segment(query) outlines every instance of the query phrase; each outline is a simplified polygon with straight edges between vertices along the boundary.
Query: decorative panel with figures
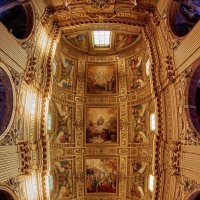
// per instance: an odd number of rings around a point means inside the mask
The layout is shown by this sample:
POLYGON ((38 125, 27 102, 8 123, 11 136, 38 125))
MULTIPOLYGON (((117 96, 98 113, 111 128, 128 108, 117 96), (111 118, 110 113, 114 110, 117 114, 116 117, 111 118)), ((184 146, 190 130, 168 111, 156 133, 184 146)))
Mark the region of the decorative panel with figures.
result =
POLYGON ((111 63, 100 64, 96 63, 94 64, 88 63, 87 70, 87 76, 86 74, 87 80, 87 88, 86 90, 87 94, 115 94, 117 91, 116 68, 115 64, 111 63))
POLYGON ((55 77, 57 77, 54 80, 55 84, 66 90, 73 90, 74 85, 74 74, 76 66, 76 60, 66 55, 66 53, 61 50, 57 50, 57 52, 55 56, 56 68, 55 77))

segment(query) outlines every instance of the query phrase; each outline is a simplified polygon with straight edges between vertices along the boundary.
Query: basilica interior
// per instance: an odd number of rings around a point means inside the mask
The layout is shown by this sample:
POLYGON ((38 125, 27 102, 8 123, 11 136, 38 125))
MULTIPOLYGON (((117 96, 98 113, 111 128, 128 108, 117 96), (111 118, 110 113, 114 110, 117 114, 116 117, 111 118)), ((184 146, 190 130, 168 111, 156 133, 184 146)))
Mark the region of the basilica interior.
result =
POLYGON ((200 200, 200 195, 200 33, 200 0, 0 0, 0 200, 200 200))

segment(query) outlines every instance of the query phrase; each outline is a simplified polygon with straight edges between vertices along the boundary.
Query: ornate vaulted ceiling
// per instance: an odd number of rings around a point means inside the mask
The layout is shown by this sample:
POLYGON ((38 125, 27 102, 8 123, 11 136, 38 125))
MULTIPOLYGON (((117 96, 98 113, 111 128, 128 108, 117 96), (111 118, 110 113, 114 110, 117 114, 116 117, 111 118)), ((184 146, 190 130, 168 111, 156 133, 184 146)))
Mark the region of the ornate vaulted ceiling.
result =
POLYGON ((124 199, 152 199, 152 194, 148 187, 149 176, 152 172, 153 145, 154 131, 151 127, 150 118, 155 111, 155 104, 151 82, 152 75, 150 71, 151 64, 156 59, 151 50, 148 31, 152 22, 148 17, 154 15, 154 2, 148 1, 137 2, 133 1, 114 1, 51 1, 45 14, 52 18, 43 17, 43 24, 48 26, 51 20, 57 26, 56 33, 58 43, 54 59, 54 73, 52 95, 49 107, 49 115, 51 123, 48 130, 50 141, 51 172, 54 182, 54 188, 51 193, 51 198, 59 200, 64 199, 124 199), (93 42, 92 34, 94 30, 110 30, 112 35, 110 48, 95 49, 93 42))

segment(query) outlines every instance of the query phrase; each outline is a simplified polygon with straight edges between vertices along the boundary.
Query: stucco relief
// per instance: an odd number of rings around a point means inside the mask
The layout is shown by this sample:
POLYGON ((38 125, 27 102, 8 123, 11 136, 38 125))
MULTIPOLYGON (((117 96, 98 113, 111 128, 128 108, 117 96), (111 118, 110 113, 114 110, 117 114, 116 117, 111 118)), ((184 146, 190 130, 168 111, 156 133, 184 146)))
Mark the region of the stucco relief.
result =
MULTIPOLYGON (((184 71, 177 80, 175 85, 176 89, 176 94, 177 106, 178 110, 177 114, 179 133, 180 140, 181 139, 185 140, 186 144, 200 144, 200 137, 197 133, 194 126, 193 125, 192 120, 193 120, 189 112, 190 106, 192 105, 189 105, 190 103, 186 97, 186 94, 189 94, 193 100, 190 101, 194 101, 194 97, 195 96, 191 96, 188 83, 189 85, 191 81, 190 81, 192 77, 191 76, 191 71, 192 70, 188 69, 184 71)), ((196 86, 190 86, 194 88, 196 86)))

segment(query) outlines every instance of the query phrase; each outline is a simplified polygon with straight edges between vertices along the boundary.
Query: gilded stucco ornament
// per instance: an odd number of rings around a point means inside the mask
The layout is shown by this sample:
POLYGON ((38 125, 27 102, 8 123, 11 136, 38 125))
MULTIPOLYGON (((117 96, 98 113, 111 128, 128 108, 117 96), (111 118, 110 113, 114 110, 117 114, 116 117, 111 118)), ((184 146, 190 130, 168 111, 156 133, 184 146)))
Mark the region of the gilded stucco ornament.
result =
POLYGON ((18 150, 20 155, 21 165, 21 174, 24 175, 30 175, 32 168, 32 160, 31 156, 32 148, 30 143, 26 141, 24 142, 22 142, 18 144, 18 150))
POLYGON ((13 191, 18 191, 19 189, 20 182, 19 179, 20 178, 14 177, 11 178, 6 181, 6 183, 7 185, 12 188, 13 191))
POLYGON ((6 135, 0 143, 0 145, 14 145, 16 143, 16 139, 18 135, 18 130, 14 128, 12 128, 6 135))
POLYGON ((88 3, 90 3, 94 8, 99 9, 104 9, 110 6, 110 2, 111 4, 112 0, 89 0, 88 3))

